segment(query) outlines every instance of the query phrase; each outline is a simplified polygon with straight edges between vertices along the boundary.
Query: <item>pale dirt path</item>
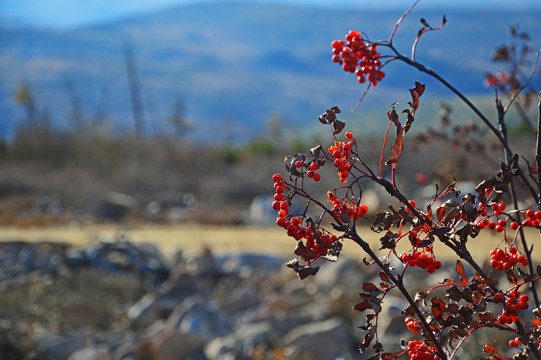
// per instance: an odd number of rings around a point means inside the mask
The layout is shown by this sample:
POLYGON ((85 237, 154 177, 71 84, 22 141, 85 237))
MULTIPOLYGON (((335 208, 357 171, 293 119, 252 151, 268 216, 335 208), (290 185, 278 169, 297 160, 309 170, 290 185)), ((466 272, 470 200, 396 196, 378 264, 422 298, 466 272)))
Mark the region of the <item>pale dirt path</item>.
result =
MULTIPOLYGON (((186 252, 200 252, 206 245, 216 253, 231 252, 245 252, 268 253, 294 257, 295 241, 285 235, 284 230, 277 227, 244 227, 222 226, 192 225, 145 225, 129 226, 107 225, 87 225, 83 226, 62 226, 42 228, 20 228, 8 227, 0 228, 0 241, 22 240, 27 241, 45 241, 64 242, 78 246, 86 246, 98 237, 111 240, 120 234, 135 242, 150 242, 155 244, 166 254, 173 254, 180 249, 186 252)), ((470 249, 475 258, 480 261, 489 257, 490 250, 494 248, 502 238, 502 234, 492 233, 485 230, 476 238, 469 241, 470 249)), ((541 260, 541 236, 538 231, 529 228, 527 234, 535 242, 534 254, 539 264, 541 260)), ((347 240, 344 244, 344 253, 353 258, 363 259, 358 246, 347 240)), ((372 244, 374 251, 379 248, 379 235, 367 229, 361 232, 363 238, 372 244)), ((454 259, 453 254, 436 242, 435 249, 436 254, 439 259, 454 259)), ((398 248, 399 252, 406 249, 398 248)), ((400 241, 406 246, 406 241, 400 241)))

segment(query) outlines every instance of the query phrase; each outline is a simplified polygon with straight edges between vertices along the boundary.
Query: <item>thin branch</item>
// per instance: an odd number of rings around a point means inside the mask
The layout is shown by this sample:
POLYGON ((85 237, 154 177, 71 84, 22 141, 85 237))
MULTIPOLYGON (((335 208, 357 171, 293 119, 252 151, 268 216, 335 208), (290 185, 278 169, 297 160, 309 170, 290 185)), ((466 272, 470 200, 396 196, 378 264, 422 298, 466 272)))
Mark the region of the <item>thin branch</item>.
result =
POLYGON ((386 265, 382 263, 376 254, 374 253, 369 244, 360 237, 356 231, 347 235, 362 248, 364 252, 368 254, 372 259, 398 288, 402 294, 415 311, 423 327, 434 344, 437 350, 439 357, 443 360, 447 360, 447 355, 435 335, 433 331, 428 324, 424 316, 415 302, 403 284, 402 279, 395 276, 386 265))
POLYGON ((395 25, 389 39, 389 43, 392 44, 393 39, 396 32, 399 26, 403 20, 408 14, 417 4, 420 0, 417 0, 399 19, 395 25))
MULTIPOLYGON (((392 45, 388 45, 396 53, 396 58, 418 69, 419 71, 424 72, 438 80, 462 100, 485 124, 496 136, 506 151, 507 157, 509 158, 513 156, 513 152, 509 147, 502 135, 481 111, 465 96, 448 82, 432 70, 417 62, 415 62, 399 53, 392 45)), ((536 193, 532 186, 526 177, 521 167, 517 165, 518 173, 524 184, 531 194, 535 202, 539 204, 539 199, 541 198, 541 194, 536 193)))
POLYGON ((508 104, 504 110, 504 114, 505 112, 506 114, 510 107, 516 99, 528 84, 530 83, 534 76, 536 71, 539 59, 540 54, 538 51, 537 54, 536 60, 531 73, 529 77, 513 96, 511 98, 508 104))
POLYGON ((537 135, 537 139, 536 156, 535 156, 537 164, 538 184, 538 192, 539 194, 537 200, 537 204, 539 209, 541 209, 541 203, 538 202, 541 197, 541 92, 539 92, 538 99, 538 118, 537 135))

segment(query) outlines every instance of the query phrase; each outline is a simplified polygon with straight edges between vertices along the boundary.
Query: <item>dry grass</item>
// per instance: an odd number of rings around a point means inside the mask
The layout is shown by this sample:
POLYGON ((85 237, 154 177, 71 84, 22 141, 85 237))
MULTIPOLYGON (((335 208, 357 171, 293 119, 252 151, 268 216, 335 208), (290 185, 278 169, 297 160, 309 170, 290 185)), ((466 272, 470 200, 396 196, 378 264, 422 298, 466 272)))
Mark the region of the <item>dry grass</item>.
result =
MULTIPOLYGON (((165 254, 172 254, 179 250, 187 252, 198 252, 206 246, 218 253, 242 251, 260 253, 270 253, 288 256, 293 256, 295 241, 288 237, 283 230, 277 227, 243 227, 199 225, 141 225, 135 226, 89 225, 87 226, 66 226, 39 228, 3 228, 0 234, 0 241, 20 240, 29 241, 53 241, 64 242, 77 246, 85 246, 97 238, 112 239, 118 236, 123 236, 135 242, 146 242, 155 243, 165 254)), ((503 235, 485 230, 476 238, 469 241, 469 247, 475 259, 481 262, 488 258, 488 252, 500 242, 503 235)), ((366 228, 359 231, 364 239, 372 244, 374 250, 379 248, 379 235, 366 228)), ((361 260, 363 256, 356 245, 351 242, 344 242, 344 253, 353 258, 358 256, 361 260)), ((454 256, 450 251, 436 244, 435 251, 439 259, 453 260, 454 256)), ((534 243, 540 241, 540 232, 533 229, 528 229, 527 236, 534 243)), ((541 251, 534 251, 534 256, 537 262, 541 262, 541 251)), ((399 247, 399 251, 406 250, 399 247)))

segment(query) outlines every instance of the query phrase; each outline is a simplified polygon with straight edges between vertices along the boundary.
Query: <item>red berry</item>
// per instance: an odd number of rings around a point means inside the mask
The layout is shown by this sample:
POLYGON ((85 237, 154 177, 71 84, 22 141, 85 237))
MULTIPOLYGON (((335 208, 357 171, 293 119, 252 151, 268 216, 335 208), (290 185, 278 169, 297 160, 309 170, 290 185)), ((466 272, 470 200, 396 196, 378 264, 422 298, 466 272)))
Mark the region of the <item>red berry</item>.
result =
POLYGON ((313 181, 320 181, 321 177, 322 176, 318 173, 314 173, 313 179, 315 180, 313 181))
POLYGON ((519 227, 520 226, 518 222, 512 222, 511 225, 511 229, 513 230, 517 230, 519 227))
POLYGON ((275 201, 272 203, 272 207, 273 209, 278 211, 280 208, 280 206, 281 202, 279 201, 275 201))
POLYGON ((283 217, 278 217, 276 220, 276 224, 281 227, 284 227, 285 226, 287 222, 285 218, 283 217))
POLYGON ((425 184, 427 182, 427 178, 424 174, 420 173, 418 173, 415 175, 415 179, 418 183, 425 184))
POLYGON ((319 169, 319 167, 318 163, 314 162, 312 163, 311 163, 309 167, 311 169, 309 170, 314 170, 314 171, 319 169))
POLYGON ((351 132, 346 132, 345 134, 345 138, 349 140, 353 139, 353 136, 351 132))
POLYGON ((298 168, 302 167, 303 164, 302 161, 298 160, 300 161, 296 161, 295 163, 295 167, 298 168))
POLYGON ((275 182, 279 182, 283 180, 281 175, 279 174, 275 174, 272 176, 272 180, 275 182))
POLYGON ((534 217, 535 216, 535 212, 531 209, 530 209, 526 211, 526 216, 530 218, 534 217))

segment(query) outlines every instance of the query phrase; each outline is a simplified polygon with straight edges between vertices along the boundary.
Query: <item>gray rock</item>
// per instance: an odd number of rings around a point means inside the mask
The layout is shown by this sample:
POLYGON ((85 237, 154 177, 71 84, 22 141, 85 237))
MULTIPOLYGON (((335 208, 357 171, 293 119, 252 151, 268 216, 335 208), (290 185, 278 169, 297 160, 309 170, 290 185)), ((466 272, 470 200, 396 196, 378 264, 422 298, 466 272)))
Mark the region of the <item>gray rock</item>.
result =
POLYGON ((86 347, 71 354, 68 358, 68 360, 114 360, 113 356, 110 354, 109 349, 107 345, 99 344, 101 345, 97 345, 86 347))
POLYGON ((156 293, 147 293, 137 302, 128 309, 127 316, 131 322, 133 327, 139 328, 143 328, 148 326, 154 322, 158 318, 160 314, 160 308, 158 298, 156 293))
POLYGON ((200 350, 207 341, 197 334, 188 332, 182 332, 170 329, 164 329, 153 338, 150 345, 152 357, 153 360, 176 360, 185 359, 190 355, 200 350))
POLYGON ((229 333, 232 329, 233 325, 229 318, 219 311, 208 302, 201 298, 197 297, 193 297, 184 301, 181 305, 177 306, 173 312, 166 321, 165 328, 188 333, 196 334, 201 337, 209 340, 229 333))
POLYGON ((137 200, 133 197, 129 195, 113 192, 109 192, 111 193, 106 194, 102 200, 98 205, 95 211, 95 215, 104 220, 110 221, 119 222, 124 219, 126 215, 136 208, 137 204, 137 200))
POLYGON ((241 312, 245 312, 255 307, 260 304, 260 300, 255 292, 250 288, 243 287, 237 291, 233 292, 232 296, 224 299, 216 303, 216 307, 223 313, 229 316, 232 316, 236 314, 241 312))
POLYGON ((306 359, 319 360, 342 359, 353 359, 358 357, 358 350, 356 350, 356 344, 351 334, 351 330, 340 318, 334 318, 324 321, 300 326, 287 333, 282 339, 287 355, 289 359, 306 359))
POLYGON ((224 270, 228 273, 246 278, 251 276, 254 274, 265 274, 271 271, 277 271, 284 267, 286 262, 284 258, 278 256, 258 254, 242 253, 234 253, 230 254, 225 254, 220 256, 218 260, 224 270))
POLYGON ((84 332, 80 332, 75 334, 65 335, 50 334, 50 335, 35 340, 34 346, 39 353, 43 354, 39 359, 46 360, 65 360, 72 354, 86 347, 88 335, 84 332))

